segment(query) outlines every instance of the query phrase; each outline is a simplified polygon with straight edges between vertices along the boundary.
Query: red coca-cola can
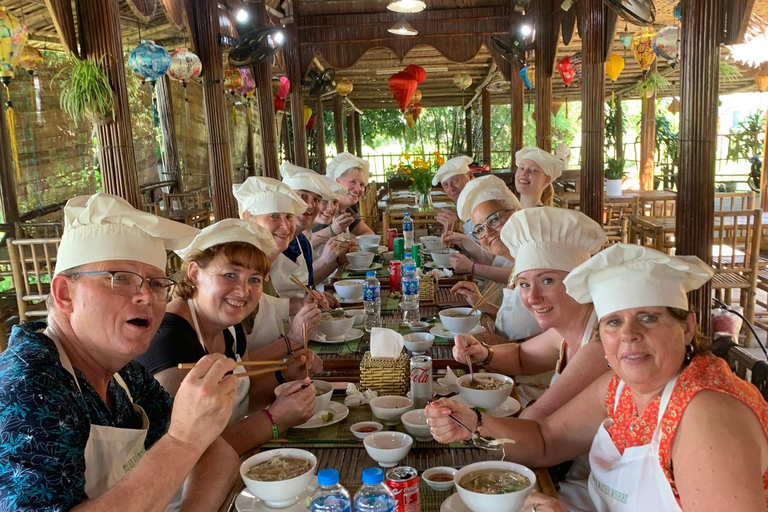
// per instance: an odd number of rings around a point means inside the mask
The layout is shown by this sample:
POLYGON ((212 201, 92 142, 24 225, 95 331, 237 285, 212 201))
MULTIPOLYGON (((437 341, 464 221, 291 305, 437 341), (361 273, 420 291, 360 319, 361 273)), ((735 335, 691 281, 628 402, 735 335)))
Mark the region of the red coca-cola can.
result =
POLYGON ((398 261, 389 261, 389 278, 390 292, 399 292, 401 289, 401 270, 402 262, 398 261))
POLYGON ((388 251, 394 251, 394 246, 393 248, 395 238, 397 238, 398 234, 398 233, 397 229, 393 228, 387 230, 387 245, 388 251))
POLYGON ((421 508, 420 497, 418 472, 413 467, 401 466, 386 471, 385 484, 393 493, 396 501, 395 512, 421 512, 421 508))

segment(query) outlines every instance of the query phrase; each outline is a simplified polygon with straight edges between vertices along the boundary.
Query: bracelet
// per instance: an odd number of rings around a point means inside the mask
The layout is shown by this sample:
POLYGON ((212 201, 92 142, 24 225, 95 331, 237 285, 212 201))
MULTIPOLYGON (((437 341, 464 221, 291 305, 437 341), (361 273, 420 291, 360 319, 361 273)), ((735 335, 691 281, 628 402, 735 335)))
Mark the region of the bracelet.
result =
POLYGON ((484 366, 484 367, 489 365, 493 359, 494 355, 494 351, 492 347, 486 343, 482 343, 483 346, 488 350, 488 354, 485 360, 483 360, 480 364, 480 366, 484 366))
POLYGON ((482 414, 479 409, 475 407, 471 407, 470 409, 476 414, 477 418, 477 422, 475 432, 479 434, 479 429, 483 424, 482 418, 482 414))
POLYGON ((282 371, 278 371, 274 373, 277 383, 279 384, 283 384, 287 382, 287 381, 282 374, 282 371))
POLYGON ((278 429, 271 414, 268 410, 269 409, 263 408, 262 411, 268 418, 271 424, 272 432, 272 439, 276 439, 280 436, 279 435, 278 429))
POLYGON ((473 274, 475 273, 474 270, 476 264, 478 264, 479 263, 475 261, 474 263, 473 261, 471 268, 471 272, 469 273, 473 274))
POLYGON ((283 333, 279 336, 284 340, 286 347, 287 356, 288 356, 292 355, 293 351, 292 349, 290 340, 283 333))
POLYGON ((331 236, 334 236, 337 235, 333 232, 332 228, 332 224, 329 224, 328 226, 329 232, 331 236))

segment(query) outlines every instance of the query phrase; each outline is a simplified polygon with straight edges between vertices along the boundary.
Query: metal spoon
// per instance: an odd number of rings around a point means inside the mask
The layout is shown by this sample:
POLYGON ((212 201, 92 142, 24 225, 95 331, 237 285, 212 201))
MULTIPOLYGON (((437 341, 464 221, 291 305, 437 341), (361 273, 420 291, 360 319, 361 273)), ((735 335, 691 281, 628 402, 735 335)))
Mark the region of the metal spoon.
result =
POLYGON ((453 415, 447 416, 472 435, 471 436, 469 443, 476 447, 489 451, 497 451, 503 449, 500 444, 494 444, 493 439, 482 436, 472 431, 453 415))
MULTIPOLYGON (((471 357, 467 355, 466 360, 467 365, 468 363, 468 368, 469 370, 471 383, 474 383, 474 378, 473 365, 471 359, 471 357)), ((466 342, 463 338, 462 343, 465 351, 467 347, 466 342)))

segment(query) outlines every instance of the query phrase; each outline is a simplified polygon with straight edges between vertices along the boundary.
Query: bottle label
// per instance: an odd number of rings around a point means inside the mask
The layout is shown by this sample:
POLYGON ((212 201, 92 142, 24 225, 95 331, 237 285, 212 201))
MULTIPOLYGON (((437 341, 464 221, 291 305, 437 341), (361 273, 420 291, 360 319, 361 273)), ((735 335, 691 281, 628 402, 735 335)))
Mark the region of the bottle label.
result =
POLYGON ((419 291, 419 283, 417 279, 408 278, 404 278, 402 282, 402 290, 403 294, 408 295, 418 295, 419 291))
POLYGON ((371 301, 380 300, 380 286, 364 286, 364 301, 371 301))

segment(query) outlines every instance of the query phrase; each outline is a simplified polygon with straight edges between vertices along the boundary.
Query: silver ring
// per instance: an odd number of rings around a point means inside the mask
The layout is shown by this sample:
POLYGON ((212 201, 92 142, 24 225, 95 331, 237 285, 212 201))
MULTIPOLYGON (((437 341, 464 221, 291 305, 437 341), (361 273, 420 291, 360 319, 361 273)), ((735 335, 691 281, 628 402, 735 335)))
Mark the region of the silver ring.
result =
POLYGON ((427 418, 426 421, 427 425, 430 426, 431 426, 430 422, 430 418, 427 418))

